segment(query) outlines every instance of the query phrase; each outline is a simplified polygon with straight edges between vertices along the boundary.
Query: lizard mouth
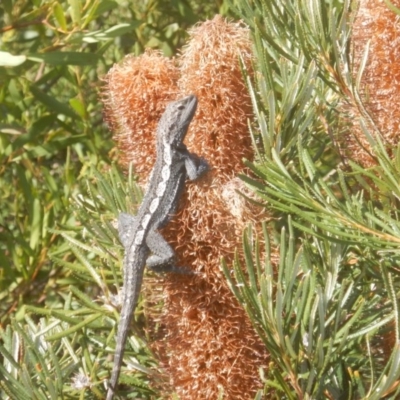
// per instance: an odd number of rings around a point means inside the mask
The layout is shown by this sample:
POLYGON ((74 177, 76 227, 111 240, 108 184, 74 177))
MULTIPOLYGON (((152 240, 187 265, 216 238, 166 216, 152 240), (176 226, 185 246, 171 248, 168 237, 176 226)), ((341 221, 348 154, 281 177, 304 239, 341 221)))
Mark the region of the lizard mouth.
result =
POLYGON ((182 114, 182 119, 191 121, 197 108, 198 101, 196 96, 192 94, 187 96, 179 101, 183 103, 177 107, 181 107, 185 110, 182 114))
POLYGON ((190 123, 196 111, 198 101, 195 95, 192 94, 168 104, 166 109, 160 120, 158 130, 161 140, 170 145, 176 147, 182 144, 187 132, 190 123))

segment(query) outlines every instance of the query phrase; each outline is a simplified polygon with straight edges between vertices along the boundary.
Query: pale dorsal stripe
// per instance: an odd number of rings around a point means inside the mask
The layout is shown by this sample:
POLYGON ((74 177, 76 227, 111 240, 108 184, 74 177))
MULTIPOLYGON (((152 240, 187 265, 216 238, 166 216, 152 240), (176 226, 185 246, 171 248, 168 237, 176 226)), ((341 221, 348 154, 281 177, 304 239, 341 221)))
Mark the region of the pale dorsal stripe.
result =
POLYGON ((154 199, 153 199, 150 205, 149 209, 151 214, 153 214, 156 210, 159 204, 160 199, 157 197, 154 199))
POLYGON ((142 243, 145 231, 146 230, 140 230, 139 232, 138 230, 135 236, 135 244, 137 245, 141 245, 142 243))
POLYGON ((151 218, 151 214, 145 214, 141 222, 141 225, 145 230, 151 218))
POLYGON ((171 165, 172 161, 171 151, 171 147, 170 146, 166 140, 163 140, 164 151, 163 158, 165 164, 167 165, 171 165))
POLYGON ((165 165, 162 169, 162 174, 161 172, 162 178, 163 181, 167 181, 169 179, 170 175, 170 167, 169 165, 165 165))
POLYGON ((161 197, 164 193, 166 188, 166 184, 168 183, 165 182, 160 182, 157 187, 156 191, 156 195, 159 197, 161 197))

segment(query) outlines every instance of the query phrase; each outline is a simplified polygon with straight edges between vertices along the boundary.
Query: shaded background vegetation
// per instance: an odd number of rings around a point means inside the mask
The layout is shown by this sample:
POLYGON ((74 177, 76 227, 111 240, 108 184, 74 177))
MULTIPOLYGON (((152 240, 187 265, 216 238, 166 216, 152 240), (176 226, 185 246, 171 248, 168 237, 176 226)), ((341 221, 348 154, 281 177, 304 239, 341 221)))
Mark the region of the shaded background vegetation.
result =
POLYGON ((75 225, 74 216, 69 205, 70 196, 77 190, 77 182, 86 176, 86 165, 111 162, 113 142, 102 120, 102 108, 99 98, 102 77, 112 65, 128 53, 139 54, 147 47, 160 49, 167 56, 173 55, 184 42, 187 28, 224 10, 223 2, 159 1, 132 2, 126 1, 42 1, 4 0, 0 6, 1 52, 0 80, 0 198, 0 322, 5 323, 11 313, 19 309, 21 305, 42 303, 67 283, 61 279, 60 272, 50 260, 49 253, 61 254, 68 260, 68 247, 51 229, 65 225, 75 225))

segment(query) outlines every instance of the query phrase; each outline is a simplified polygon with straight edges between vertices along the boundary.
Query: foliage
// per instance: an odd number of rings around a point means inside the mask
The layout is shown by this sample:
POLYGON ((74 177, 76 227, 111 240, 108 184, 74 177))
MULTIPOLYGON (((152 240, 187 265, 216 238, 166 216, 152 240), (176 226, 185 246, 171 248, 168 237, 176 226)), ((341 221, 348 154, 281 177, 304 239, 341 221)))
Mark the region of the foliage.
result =
POLYGON ((359 92, 365 57, 359 71, 354 71, 349 54, 349 41, 354 10, 346 1, 250 2, 246 1, 233 1, 238 13, 252 28, 258 73, 253 80, 247 76, 256 116, 252 132, 257 161, 246 163, 254 175, 241 177, 258 195, 258 203, 267 209, 277 222, 267 230, 264 225, 263 238, 253 239, 251 228, 244 233, 245 273, 238 258, 235 263, 232 276, 227 265, 222 265, 231 289, 246 309, 255 327, 271 355, 272 360, 266 373, 264 393, 277 398, 310 399, 398 398, 399 394, 400 356, 398 329, 399 322, 397 293, 400 287, 398 275, 400 222, 398 207, 400 174, 398 149, 390 159, 372 117, 365 110, 359 92), (350 134, 350 119, 343 104, 355 110, 360 130, 367 138, 376 164, 367 169, 343 150, 340 141, 350 134), (273 248, 280 253, 278 265, 272 265, 273 248), (392 346, 392 353, 382 350, 388 340, 392 346), (269 243, 271 236, 276 238, 273 247, 269 243), (280 239, 272 228, 282 232, 280 239))
MULTIPOLYGON (((0 194, 2 207, 0 213, 0 323, 7 329, 2 332, 1 361, 4 367, 0 374, 11 379, 8 383, 1 380, 3 390, 13 398, 34 398, 75 397, 70 392, 73 385, 52 385, 62 376, 65 383, 77 369, 91 379, 90 391, 100 398, 96 385, 105 380, 104 361, 112 350, 105 345, 113 335, 111 314, 101 314, 95 300, 100 288, 108 299, 104 284, 97 286, 104 277, 111 278, 110 267, 118 268, 117 256, 110 249, 121 249, 110 221, 115 218, 116 207, 103 210, 106 216, 96 215, 90 226, 103 236, 96 252, 74 247, 79 240, 85 244, 81 230, 85 220, 73 205, 84 192, 80 185, 92 179, 91 166, 104 170, 113 158, 111 134, 103 125, 99 94, 103 76, 112 65, 129 53, 139 54, 147 47, 159 48, 167 55, 173 55, 184 42, 187 28, 200 19, 211 17, 224 6, 223 2, 197 2, 182 0, 169 3, 161 1, 130 2, 107 0, 70 0, 50 1, 4 0, 0 5, 0 194), (10 359, 10 354, 21 362, 17 365, 10 359), (40 342, 40 354, 32 350, 40 342), (102 218, 107 228, 99 229, 102 218), (100 255, 100 265, 92 258, 100 255), (102 268, 104 275, 98 276, 98 268, 102 268), (110 246, 102 247, 108 239, 110 246), (53 310, 48 315, 43 310, 53 310), (66 333, 56 338, 58 332, 66 333)), ((140 340, 132 337, 131 342, 141 365, 150 365, 153 359, 140 340)), ((140 379, 130 377, 134 387, 141 387, 137 395, 151 396, 144 374, 140 379)))
MULTIPOLYGON (((233 293, 243 306, 272 357, 267 371, 262 371, 265 386, 256 397, 299 399, 399 398, 400 367, 398 298, 399 286, 399 214, 400 148, 389 154, 371 117, 365 110, 359 92, 365 57, 359 71, 354 71, 348 47, 354 10, 348 1, 230 0, 232 9, 250 26, 253 36, 256 74, 252 78, 243 69, 253 101, 255 118, 251 125, 256 160, 247 164, 253 175, 241 177, 258 194, 257 201, 275 220, 258 235, 256 227, 249 227, 243 234, 244 261, 237 256, 232 270, 223 262, 223 270, 233 293), (340 140, 351 131, 344 103, 357 110, 355 122, 368 140, 375 164, 367 169, 341 149, 340 140), (383 349, 383 341, 392 341, 390 352, 383 349)), ((0 179, 2 206, 0 213, 1 323, 12 321, 1 333, 1 389, 11 398, 100 398, 113 352, 118 300, 109 293, 106 283, 119 285, 122 254, 114 224, 117 214, 138 204, 141 196, 131 172, 127 181, 116 167, 105 168, 113 142, 101 123, 101 114, 96 92, 102 74, 127 52, 138 54, 147 46, 162 48, 165 54, 173 54, 183 42, 186 27, 196 21, 197 15, 212 17, 215 7, 186 1, 128 3, 105 0, 57 2, 5 0, 0 7, 2 37, 0 59, 1 68, 0 179), (102 172, 90 168, 94 163, 102 172)), ((129 362, 136 372, 122 371, 121 380, 129 385, 132 397, 151 398, 158 396, 149 382, 149 368, 156 364, 143 339, 130 336, 129 362)))
MULTIPOLYGON (((0 383, 1 388, 13 399, 42 398, 75 398, 79 394, 81 398, 90 394, 100 398, 104 392, 104 383, 108 377, 106 366, 111 364, 115 346, 111 344, 115 339, 117 314, 116 306, 120 306, 118 297, 110 294, 105 283, 113 277, 118 286, 120 273, 115 270, 122 264, 123 253, 114 224, 117 216, 121 211, 128 211, 126 202, 140 202, 141 193, 133 181, 132 173, 127 184, 124 175, 113 166, 108 172, 102 175, 95 170, 87 171, 86 176, 88 181, 81 187, 75 201, 76 218, 82 225, 77 229, 59 232, 69 244, 64 248, 59 248, 49 257, 64 268, 65 279, 69 284, 69 293, 63 296, 63 302, 52 302, 53 307, 45 309, 29 305, 23 306, 24 324, 14 320, 2 334, 4 345, 0 345, 0 351, 4 358, 4 365, 0 367, 0 372, 6 379, 0 383), (64 256, 71 253, 75 256, 73 261, 66 261, 64 256), (84 291, 78 288, 83 282, 88 285, 84 291), (34 320, 29 316, 33 314, 41 316, 39 320, 34 320)), ((124 375, 125 368, 122 369, 121 382, 129 385, 129 395, 150 397, 155 394, 149 385, 149 376, 156 380, 154 359, 143 339, 131 335, 129 341, 132 351, 127 353, 129 375, 124 375), (132 367, 136 372, 132 373, 132 367)))
POLYGON ((107 162, 112 145, 110 134, 103 126, 98 91, 101 85, 101 77, 114 62, 130 52, 139 53, 145 46, 162 47, 169 55, 182 45, 186 27, 198 18, 215 12, 215 6, 205 5, 200 16, 198 8, 183 0, 167 6, 164 2, 144 2, 137 6, 108 0, 83 2, 79 1, 48 2, 44 0, 37 2, 5 0, 0 7, 2 39, 0 57, 0 180, 2 208, 0 212, 0 296, 2 300, 0 308, 1 321, 5 322, 11 311, 19 308, 25 297, 44 299, 47 292, 57 288, 45 285, 50 273, 57 274, 48 258, 50 249, 62 245, 58 237, 49 230, 56 225, 76 223, 68 208, 71 195, 76 192, 76 182, 86 174, 84 164, 107 162))

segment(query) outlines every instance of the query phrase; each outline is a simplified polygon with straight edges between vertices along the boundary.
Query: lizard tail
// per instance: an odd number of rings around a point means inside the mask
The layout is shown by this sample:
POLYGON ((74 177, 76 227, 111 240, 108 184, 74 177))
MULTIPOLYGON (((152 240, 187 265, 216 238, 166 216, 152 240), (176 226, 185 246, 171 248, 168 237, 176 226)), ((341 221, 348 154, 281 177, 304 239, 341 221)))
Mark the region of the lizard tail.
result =
MULTIPOLYGON (((132 309, 132 305, 127 302, 126 304, 125 302, 121 311, 121 317, 120 322, 118 327, 117 344, 114 359, 114 363, 111 378, 109 382, 109 387, 108 387, 106 400, 112 400, 114 395, 118 380, 123 359, 123 355, 131 321, 133 314, 130 310, 132 309)), ((130 301, 135 301, 135 299, 131 297, 130 301)), ((134 308, 135 303, 133 303, 133 308, 134 308)))

